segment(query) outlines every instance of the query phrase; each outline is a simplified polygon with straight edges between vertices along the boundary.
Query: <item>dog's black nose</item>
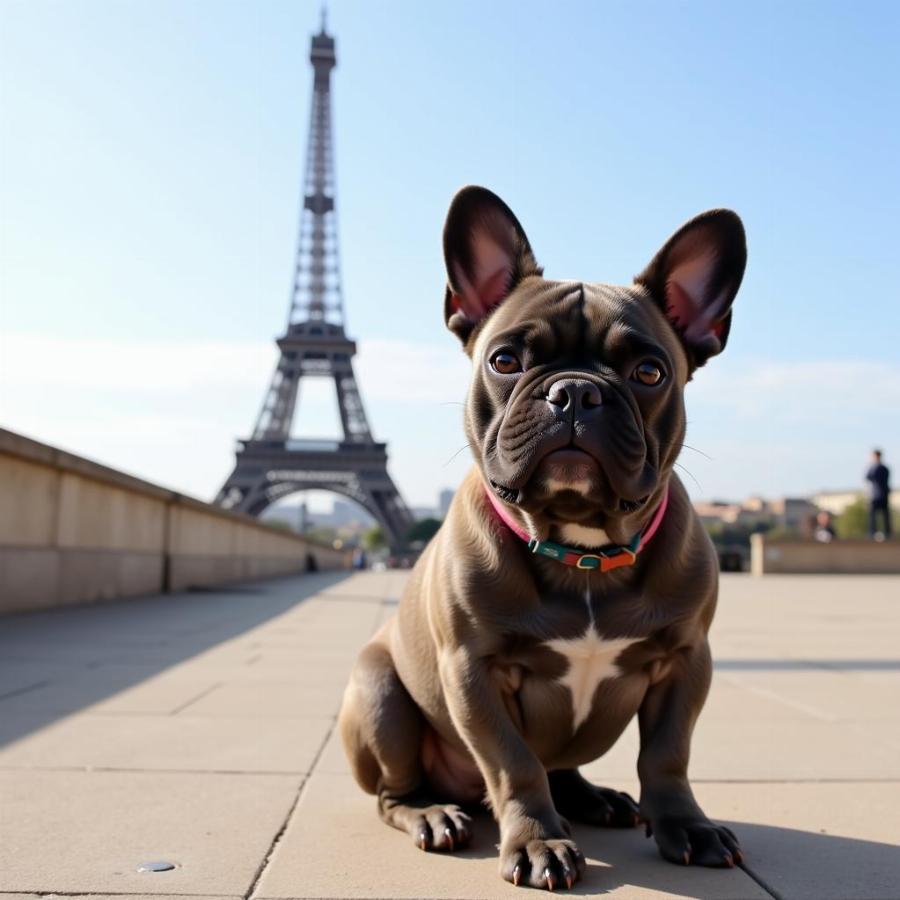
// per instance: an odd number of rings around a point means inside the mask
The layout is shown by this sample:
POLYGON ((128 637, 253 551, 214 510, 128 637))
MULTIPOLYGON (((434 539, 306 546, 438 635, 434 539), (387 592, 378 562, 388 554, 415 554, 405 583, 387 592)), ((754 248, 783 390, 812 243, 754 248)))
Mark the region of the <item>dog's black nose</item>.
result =
POLYGON ((586 410, 592 410, 602 405, 602 395, 599 387, 595 382, 584 379, 566 378, 557 381, 552 384, 546 396, 547 402, 556 407, 561 411, 569 411, 574 407, 577 415, 586 410))

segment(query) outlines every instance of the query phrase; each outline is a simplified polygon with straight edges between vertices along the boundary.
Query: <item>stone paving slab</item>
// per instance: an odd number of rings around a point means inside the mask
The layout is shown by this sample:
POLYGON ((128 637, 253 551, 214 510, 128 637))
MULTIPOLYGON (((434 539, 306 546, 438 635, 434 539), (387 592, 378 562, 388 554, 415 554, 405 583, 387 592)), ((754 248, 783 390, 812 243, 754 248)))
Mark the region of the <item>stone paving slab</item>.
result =
MULTIPOLYGON (((106 716, 81 713, 48 726, 15 742, 0 750, 0 768, 53 768, 57 767, 189 771, 303 773, 310 770, 316 754, 332 726, 331 718, 257 718, 250 727, 246 717, 140 716, 106 716)), ((25 714, 11 714, 0 721, 0 741, 6 728, 21 728, 25 714)))
MULTIPOLYGON (((716 718, 705 709, 696 726, 692 749, 690 772, 694 780, 743 781, 807 780, 811 776, 821 780, 900 779, 900 757, 892 743, 877 731, 869 735, 859 729, 810 718, 778 718, 768 721, 753 719, 716 718)), ((595 780, 635 778, 639 741, 637 722, 631 724, 613 748, 603 757, 583 768, 584 773, 595 780)))
MULTIPOLYGON (((349 775, 314 774, 304 789, 302 799, 253 896, 281 900, 289 898, 440 898, 446 900, 500 900, 523 896, 523 891, 502 880, 498 874, 497 827, 487 815, 477 818, 472 848, 457 854, 422 853, 407 835, 383 825, 377 817, 374 798, 361 792, 349 775)), ((741 870, 693 870, 664 863, 640 830, 620 831, 575 827, 575 836, 589 863, 585 879, 569 893, 634 899, 692 897, 699 887, 705 897, 739 900, 769 896, 741 870)), ((527 891, 524 896, 541 896, 527 891)))
MULTIPOLYGON (((333 725, 349 669, 362 642, 395 610, 405 574, 390 572, 286 579, 229 590, 11 617, 0 621, 0 900, 60 894, 289 900, 293 898, 408 897, 457 898, 523 896, 497 876, 496 827, 486 815, 479 819, 474 847, 461 856, 426 855, 378 820, 373 799, 355 787, 333 725), (171 857, 181 865, 171 873, 139 875, 129 868, 136 858, 171 857)), ((900 812, 900 655, 897 648, 900 578, 725 577, 712 639, 716 668, 712 692, 697 728, 691 770, 696 792, 709 813, 740 832, 750 872, 684 869, 664 863, 641 833, 579 829, 577 835, 592 864, 577 893, 629 898, 803 898, 900 899, 900 812)), ((609 754, 584 769, 595 781, 636 793, 637 730, 633 725, 609 754)))
POLYGON ((900 672, 871 672, 859 671, 839 672, 822 669, 816 671, 758 671, 737 673, 723 670, 718 677, 721 686, 730 684, 746 692, 784 704, 793 711, 797 710, 825 721, 883 721, 897 717, 895 708, 900 694, 900 672))
MULTIPOLYGON (((110 894, 78 893, 79 900, 173 900, 186 895, 147 894, 110 894)), ((45 900, 68 895, 32 893, 12 893, 0 891, 0 897, 4 900, 45 900)), ((192 894, 192 900, 242 900, 241 895, 212 895, 192 894)))
POLYGON ((324 588, 321 593, 325 595, 336 595, 342 597, 354 597, 375 598, 379 600, 396 600, 400 597, 407 577, 407 573, 395 570, 380 572, 369 571, 357 573, 353 576, 352 580, 342 581, 324 588))
POLYGON ((244 716, 253 718, 266 717, 290 717, 294 718, 333 717, 335 710, 339 705, 343 694, 346 670, 342 670, 342 678, 327 682, 300 684, 289 681, 262 681, 251 683, 219 684, 189 705, 182 713, 187 712, 192 716, 244 716))
POLYGON ((109 683, 110 673, 107 666, 90 669, 82 669, 62 679, 45 682, 0 701, 3 715, 37 712, 73 713, 88 707, 92 713, 117 713, 169 715, 215 687, 217 683, 209 678, 202 680, 153 676, 110 697, 94 702, 94 698, 104 695, 104 685, 109 683))
POLYGON ((185 775, 164 773, 16 771, 0 773, 3 824, 0 845, 0 888, 6 891, 78 893, 165 894, 242 894, 250 888, 261 862, 296 797, 301 777, 241 775, 185 775), (143 861, 168 860, 179 866, 166 873, 141 873, 136 870, 143 861))
POLYGON ((900 896, 900 781, 826 783, 815 781, 806 783, 704 784, 695 785, 698 798, 714 817, 729 824, 742 841, 748 866, 776 895, 793 900, 894 900, 900 896))
POLYGON ((25 659, 10 659, 3 656, 0 660, 0 700, 4 699, 25 690, 37 688, 55 679, 67 678, 83 670, 81 666, 50 661, 42 662, 25 659))

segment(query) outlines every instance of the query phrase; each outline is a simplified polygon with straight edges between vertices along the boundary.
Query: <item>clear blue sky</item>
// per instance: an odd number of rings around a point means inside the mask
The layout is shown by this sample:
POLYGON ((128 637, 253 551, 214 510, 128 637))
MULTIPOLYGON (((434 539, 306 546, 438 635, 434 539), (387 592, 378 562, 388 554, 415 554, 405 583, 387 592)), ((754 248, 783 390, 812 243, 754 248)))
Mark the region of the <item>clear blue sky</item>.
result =
MULTIPOLYGON (((751 248, 727 353, 703 370, 689 390, 690 443, 713 457, 684 456, 695 496, 791 493, 857 485, 869 446, 880 443, 900 465, 900 181, 897 177, 900 7, 891 3, 336 2, 329 4, 329 28, 337 37, 338 67, 333 76, 339 211, 348 325, 361 344, 362 387, 376 435, 391 442, 394 475, 412 503, 425 503, 464 472, 465 454, 444 465, 463 440, 459 418, 467 371, 442 323, 441 223, 451 194, 463 183, 483 183, 499 193, 516 210, 549 277, 628 282, 677 224, 708 206, 732 206, 744 217, 751 248), (421 387, 433 368, 441 374, 432 390, 421 387)), ((286 316, 310 98, 309 36, 318 26, 318 4, 287 2, 61 2, 2 0, 0 9, 0 423, 204 497, 212 494, 230 467, 232 438, 250 431, 274 359, 272 344, 286 316)), ((324 396, 311 391, 307 427, 319 430, 326 414, 324 396)))

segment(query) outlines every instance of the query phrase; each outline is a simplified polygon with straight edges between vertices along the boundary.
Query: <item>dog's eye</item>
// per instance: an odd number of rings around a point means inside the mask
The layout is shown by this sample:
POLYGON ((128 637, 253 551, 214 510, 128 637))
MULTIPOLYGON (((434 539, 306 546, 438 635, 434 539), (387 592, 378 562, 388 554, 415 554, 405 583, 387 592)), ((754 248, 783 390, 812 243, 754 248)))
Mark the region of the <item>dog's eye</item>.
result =
POLYGON ((639 364, 634 371, 632 378, 648 386, 654 386, 660 384, 664 377, 664 373, 660 367, 652 362, 646 361, 639 364))
POLYGON ((491 367, 498 373, 504 375, 513 374, 522 371, 522 367, 520 362, 516 356, 508 352, 502 351, 493 355, 490 361, 491 367))

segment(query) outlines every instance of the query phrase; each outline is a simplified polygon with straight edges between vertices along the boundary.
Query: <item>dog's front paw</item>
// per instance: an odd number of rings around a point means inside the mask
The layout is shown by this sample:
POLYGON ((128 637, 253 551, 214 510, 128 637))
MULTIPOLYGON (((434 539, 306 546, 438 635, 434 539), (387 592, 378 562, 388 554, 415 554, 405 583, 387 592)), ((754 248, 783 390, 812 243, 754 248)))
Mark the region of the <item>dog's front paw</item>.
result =
POLYGON ((743 860, 738 840, 732 831, 726 827, 715 824, 704 817, 660 816, 647 823, 647 836, 653 835, 663 858, 676 864, 687 865, 691 864, 713 867, 730 867, 743 860))
POLYGON ((522 885, 553 890, 564 884, 569 889, 584 873, 586 864, 582 853, 570 838, 534 838, 522 844, 512 843, 501 845, 500 862, 500 871, 503 878, 517 886, 522 885))
POLYGON ((629 794, 595 785, 588 781, 575 769, 556 771, 549 773, 549 781, 555 807, 563 815, 572 820, 602 827, 633 828, 640 823, 638 804, 629 794))
POLYGON ((423 850, 427 851, 431 850, 452 852, 468 845, 471 839, 472 825, 470 817, 456 805, 442 805, 436 804, 421 809, 412 821, 410 831, 417 845, 423 850))

